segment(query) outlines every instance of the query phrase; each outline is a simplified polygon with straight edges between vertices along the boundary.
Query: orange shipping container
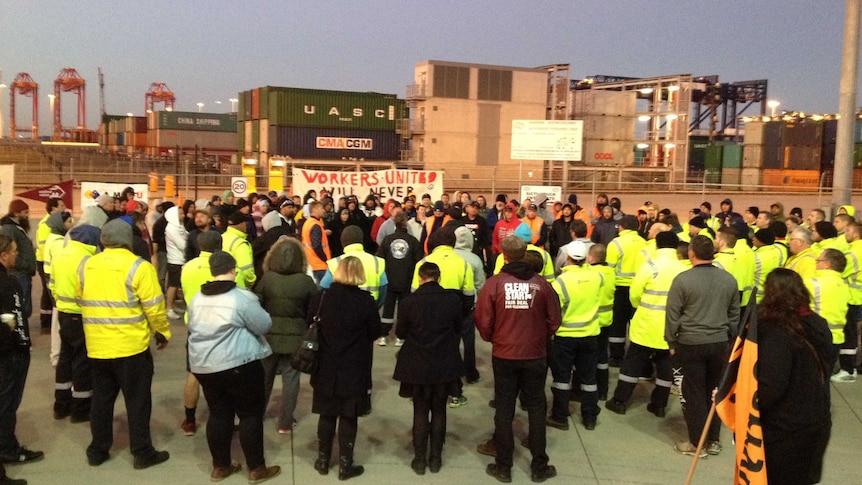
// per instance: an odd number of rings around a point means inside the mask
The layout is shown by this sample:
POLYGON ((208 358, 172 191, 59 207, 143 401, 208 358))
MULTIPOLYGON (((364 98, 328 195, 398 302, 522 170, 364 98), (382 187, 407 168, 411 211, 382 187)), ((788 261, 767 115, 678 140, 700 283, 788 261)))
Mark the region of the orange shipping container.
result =
POLYGON ((147 133, 135 133, 134 136, 134 146, 137 147, 145 147, 147 143, 147 133))
POLYGON ((817 191, 820 180, 820 172, 817 170, 792 170, 770 169, 763 169, 763 184, 768 188, 765 190, 790 191, 817 191))

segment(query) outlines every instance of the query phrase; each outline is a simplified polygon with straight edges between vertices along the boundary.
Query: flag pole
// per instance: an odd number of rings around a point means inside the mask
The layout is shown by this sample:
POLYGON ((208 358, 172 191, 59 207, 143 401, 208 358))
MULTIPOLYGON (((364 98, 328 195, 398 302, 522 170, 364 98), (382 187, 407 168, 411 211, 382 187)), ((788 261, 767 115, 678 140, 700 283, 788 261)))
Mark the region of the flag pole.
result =
POLYGON ((690 485, 692 481, 697 464, 700 458, 700 452, 705 444, 711 423, 714 417, 716 410, 716 403, 713 401, 697 446, 691 466, 686 480, 685 485, 690 485))

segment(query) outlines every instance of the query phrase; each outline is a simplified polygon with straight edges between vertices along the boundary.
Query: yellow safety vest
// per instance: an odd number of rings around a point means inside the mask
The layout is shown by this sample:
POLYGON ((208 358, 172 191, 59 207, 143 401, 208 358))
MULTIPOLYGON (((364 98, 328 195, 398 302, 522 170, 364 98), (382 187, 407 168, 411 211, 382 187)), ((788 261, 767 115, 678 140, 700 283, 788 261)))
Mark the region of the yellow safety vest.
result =
POLYGON ((587 266, 569 265, 562 268, 562 274, 551 284, 559 296, 562 312, 562 322, 555 335, 562 337, 587 337, 597 335, 601 332, 597 315, 599 307, 601 291, 603 284, 603 277, 601 273, 592 270, 587 266))
MULTIPOLYGON (((204 251, 201 251, 199 256, 186 263, 182 268, 181 279, 181 285, 183 292, 183 298, 188 308, 195 295, 197 295, 204 284, 213 280, 210 267, 209 260, 212 253, 204 251)), ((188 312, 184 312, 184 323, 188 325, 188 312)))
POLYGON ((734 271, 734 275, 737 280, 739 289, 741 293, 740 305, 743 306, 749 305, 754 288, 756 265, 755 256, 753 251, 744 239, 739 239, 734 248, 736 258, 734 271))
POLYGON ((637 264, 640 252, 647 242, 635 231, 631 230, 622 230, 617 237, 615 237, 607 247, 607 255, 606 260, 609 265, 615 268, 616 286, 626 287, 630 285, 638 269, 637 264))
POLYGON ((754 250, 755 260, 755 283, 757 287, 756 302, 760 303, 764 296, 764 287, 766 278, 775 268, 784 268, 785 258, 785 254, 780 248, 773 244, 760 247, 754 250))
POLYGON ((677 257, 676 249, 672 248, 658 249, 655 258, 645 263, 638 271, 631 284, 629 298, 635 312, 630 323, 629 337, 632 342, 652 349, 669 349, 668 345, 664 338, 667 295, 674 278, 680 273, 688 269, 677 257))
POLYGON ((846 240, 843 236, 838 236, 838 237, 826 239, 812 244, 812 247, 817 254, 819 254, 824 250, 830 248, 835 249, 843 253, 849 250, 849 245, 846 240))
POLYGON ((344 254, 328 260, 326 264, 330 273, 334 275, 341 260, 346 257, 351 256, 358 258, 362 263, 366 278, 365 283, 360 288, 371 293, 375 300, 379 300, 381 283, 385 269, 385 260, 365 252, 362 243, 355 243, 349 245, 344 248, 344 254))
POLYGON ((442 245, 435 248, 430 254, 426 256, 415 265, 413 278, 411 288, 415 291, 419 286, 419 268, 426 262, 431 262, 437 264, 440 269, 441 274, 439 283, 444 289, 459 290, 466 296, 471 296, 475 295, 475 290, 474 273, 472 267, 462 257, 455 253, 452 246, 442 245))
POLYGON ((75 292, 81 309, 88 356, 94 359, 112 359, 132 356, 147 350, 153 332, 159 332, 170 340, 171 334, 165 311, 165 304, 155 268, 149 263, 123 248, 108 248, 103 252, 88 258, 83 266, 75 292))
POLYGON ((859 273, 862 271, 862 239, 849 243, 849 249, 845 254, 847 262, 843 276, 850 290, 850 298, 849 303, 853 305, 862 305, 862 274, 859 273))
POLYGON ((51 233, 51 229, 47 225, 47 220, 50 216, 50 214, 46 214, 39 222, 37 227, 36 236, 35 253, 36 261, 44 262, 44 247, 48 237, 51 233))
POLYGON ((647 262, 652 260, 656 256, 657 252, 656 239, 646 240, 646 243, 639 253, 635 267, 639 269, 647 262))
POLYGON ((58 311, 69 314, 81 314, 81 307, 77 304, 76 288, 80 272, 83 268, 83 264, 88 258, 96 253, 96 247, 84 244, 78 241, 70 240, 66 246, 60 249, 53 255, 54 259, 49 287, 54 297, 58 311))
POLYGON ((817 253, 813 248, 809 247, 797 254, 790 257, 785 264, 785 267, 798 273, 803 280, 811 279, 815 276, 816 268, 816 263, 817 253))
POLYGON ((222 249, 232 255, 237 263, 237 273, 236 282, 239 287, 244 288, 251 288, 254 284, 256 280, 256 275, 254 271, 253 252, 250 244, 247 240, 247 234, 232 227, 228 227, 222 237, 222 249))
MULTIPOLYGON (((543 258, 543 268, 539 275, 543 277, 549 282, 553 282, 556 276, 554 271, 553 262, 548 252, 530 243, 531 244, 527 244, 527 251, 535 251, 541 254, 543 258)), ((496 258, 495 266, 493 274, 499 274, 505 264, 504 257, 502 255, 496 258)))
POLYGON ((43 250, 43 255, 44 271, 46 275, 50 275, 52 271, 53 255, 64 246, 64 236, 58 234, 50 233, 46 241, 43 250))
POLYGON ((816 270, 814 278, 804 279, 805 284, 812 296, 811 305, 811 310, 823 317, 827 322, 833 338, 833 344, 843 344, 845 339, 844 329, 850 294, 850 290, 846 282, 842 279, 840 274, 836 271, 825 269, 823 270, 816 270))
POLYGON ((590 269, 601 274, 603 278, 603 283, 599 301, 599 307, 597 317, 601 328, 607 327, 611 325, 613 318, 613 306, 615 291, 615 270, 606 264, 590 265, 590 269))

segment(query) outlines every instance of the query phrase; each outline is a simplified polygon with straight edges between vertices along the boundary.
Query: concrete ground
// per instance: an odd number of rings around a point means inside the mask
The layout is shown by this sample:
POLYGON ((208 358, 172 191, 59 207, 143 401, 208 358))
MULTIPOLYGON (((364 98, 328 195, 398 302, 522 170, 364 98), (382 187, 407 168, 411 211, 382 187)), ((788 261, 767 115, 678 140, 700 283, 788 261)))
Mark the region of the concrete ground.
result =
MULTIPOLYGON (((45 458, 37 463, 5 466, 10 477, 25 478, 32 484, 149 484, 153 483, 184 484, 209 483, 211 463, 203 426, 194 437, 186 437, 178 427, 183 419, 182 391, 185 378, 185 329, 180 321, 172 322, 173 340, 164 351, 154 352, 156 369, 153 385, 152 438, 157 449, 170 451, 170 461, 143 471, 133 470, 125 410, 121 397, 116 405, 115 438, 110 460, 96 469, 87 465, 85 449, 90 439, 89 425, 53 420, 52 413, 54 373, 48 361, 49 337, 39 334, 38 309, 30 321, 33 338, 32 360, 24 398, 18 413, 17 435, 22 445, 45 452, 45 458)), ((355 456, 356 462, 365 466, 365 474, 351 482, 380 484, 413 483, 497 483, 483 469, 494 459, 476 453, 476 445, 490 437, 493 430, 493 410, 487 406, 493 394, 489 343, 477 342, 477 352, 482 381, 464 388, 469 404, 448 411, 448 431, 441 472, 417 477, 410 468, 412 408, 410 401, 398 397, 398 383, 391 379, 397 348, 392 345, 375 348, 372 414, 360 420, 355 456)), ((666 419, 658 419, 646 411, 651 383, 639 384, 626 415, 620 416, 603 409, 595 431, 587 431, 581 426, 576 403, 568 432, 548 428, 548 453, 559 474, 551 483, 584 484, 684 484, 692 458, 675 453, 671 445, 685 437, 685 427, 678 400, 672 395, 666 419)), ((311 389, 304 375, 296 414, 299 424, 292 435, 278 435, 276 417, 280 396, 279 378, 265 419, 265 449, 268 463, 282 466, 282 474, 271 483, 320 483, 337 481, 337 468, 323 478, 311 467, 316 456, 316 416, 310 413, 311 389)), ((854 483, 862 473, 862 464, 858 458, 858 445, 862 432, 862 380, 855 383, 833 385, 833 426, 822 483, 854 483)), ((724 429, 723 436, 724 452, 699 461, 693 484, 730 484, 734 470, 734 454, 729 430, 724 429)), ((517 444, 513 472, 514 483, 529 482, 529 451, 517 444)), ((518 409, 514 425, 517 440, 526 435, 526 414, 518 409)), ((198 424, 205 425, 208 413, 203 396, 198 407, 198 424)), ((224 483, 246 483, 245 469, 241 475, 227 478, 224 483)), ((234 458, 244 464, 244 458, 235 439, 234 458)), ((39 281, 34 284, 34 300, 38 303, 39 281)), ((611 371, 611 390, 616 383, 616 368, 611 371)))

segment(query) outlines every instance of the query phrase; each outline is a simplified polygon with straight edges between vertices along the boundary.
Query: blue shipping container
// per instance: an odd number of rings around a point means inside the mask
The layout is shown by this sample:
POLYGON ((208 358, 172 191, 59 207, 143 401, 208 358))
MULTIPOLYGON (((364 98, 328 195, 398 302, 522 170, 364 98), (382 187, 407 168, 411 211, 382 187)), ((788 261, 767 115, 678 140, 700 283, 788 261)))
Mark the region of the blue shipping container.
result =
POLYGON ((284 127, 270 126, 269 141, 270 152, 271 156, 287 156, 300 159, 325 159, 341 160, 345 158, 350 158, 370 160, 396 160, 398 153, 398 135, 393 132, 374 131, 284 127))

